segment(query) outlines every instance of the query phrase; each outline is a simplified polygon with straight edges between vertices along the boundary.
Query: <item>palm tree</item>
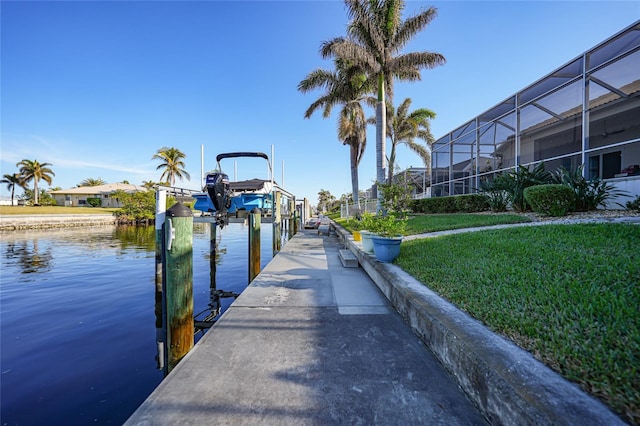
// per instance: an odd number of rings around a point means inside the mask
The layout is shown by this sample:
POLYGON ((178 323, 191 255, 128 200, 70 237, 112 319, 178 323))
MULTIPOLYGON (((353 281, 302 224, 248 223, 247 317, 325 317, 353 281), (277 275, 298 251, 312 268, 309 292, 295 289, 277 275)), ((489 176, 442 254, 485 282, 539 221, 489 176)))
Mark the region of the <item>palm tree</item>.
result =
POLYGON ((366 101, 371 103, 376 101, 365 94, 370 91, 366 84, 366 79, 359 68, 350 66, 340 58, 334 61, 336 69, 332 71, 320 69, 312 71, 298 86, 298 90, 305 93, 314 89, 323 88, 325 93, 314 102, 305 112, 305 118, 309 118, 318 108, 323 108, 323 117, 328 119, 334 106, 342 105, 338 123, 338 138, 346 145, 350 146, 350 159, 352 190, 354 195, 353 200, 359 206, 358 187, 358 167, 366 147, 366 118, 361 102, 366 101))
MULTIPOLYGON (((370 82, 377 84, 376 127, 376 177, 378 182, 383 182, 385 178, 385 166, 384 162, 386 126, 385 95, 392 101, 394 79, 416 81, 421 79, 420 71, 424 68, 433 68, 446 62, 442 54, 427 51, 406 53, 400 53, 410 40, 427 26, 435 17, 437 13, 435 8, 431 7, 403 21, 400 16, 405 4, 404 0, 344 0, 351 20, 348 29, 348 38, 340 37, 324 42, 321 51, 324 58, 339 57, 362 68, 370 82)), ((379 202, 378 211, 382 207, 379 202)))
POLYGON ((88 178, 86 179, 85 179, 76 186, 81 187, 97 186, 104 185, 107 183, 101 178, 88 178))
MULTIPOLYGON (((394 172, 396 151, 397 145, 404 144, 421 158, 427 167, 430 163, 430 147, 435 141, 430 129, 430 120, 435 118, 436 114, 432 111, 426 108, 420 108, 409 113, 409 109, 412 101, 410 98, 406 98, 396 112, 391 104, 388 106, 387 115, 387 135, 391 141, 391 150, 389 158, 389 168, 388 172, 387 183, 391 185, 394 172), (426 146, 415 141, 415 137, 426 141, 426 146)), ((375 124, 375 118, 370 118, 367 122, 375 124)))
POLYGON ((22 179, 20 173, 16 173, 12 174, 5 174, 0 182, 2 184, 7 184, 7 190, 11 191, 11 205, 13 206, 14 197, 15 191, 15 187, 18 186, 24 189, 26 188, 26 183, 22 179))
POLYGON ((335 201, 335 197, 327 190, 321 189, 318 193, 318 210, 322 212, 326 212, 330 208, 332 203, 335 201))
POLYGON ((190 181, 190 174, 184 169, 185 165, 183 159, 187 156, 178 149, 173 147, 162 147, 152 157, 152 159, 157 159, 161 160, 161 164, 157 166, 156 170, 164 169, 160 179, 166 178, 172 187, 175 185, 175 178, 178 177, 181 181, 185 176, 190 181))
POLYGON ((33 201, 34 205, 38 205, 38 197, 39 193, 38 188, 38 183, 41 179, 45 181, 51 186, 52 178, 55 174, 49 166, 53 165, 49 163, 40 163, 36 160, 24 159, 15 165, 20 168, 19 169, 21 177, 25 184, 32 180, 34 181, 33 194, 33 201))
POLYGON ((147 180, 149 181, 142 181, 142 186, 148 189, 152 189, 157 185, 158 185, 157 183, 151 180, 147 180))

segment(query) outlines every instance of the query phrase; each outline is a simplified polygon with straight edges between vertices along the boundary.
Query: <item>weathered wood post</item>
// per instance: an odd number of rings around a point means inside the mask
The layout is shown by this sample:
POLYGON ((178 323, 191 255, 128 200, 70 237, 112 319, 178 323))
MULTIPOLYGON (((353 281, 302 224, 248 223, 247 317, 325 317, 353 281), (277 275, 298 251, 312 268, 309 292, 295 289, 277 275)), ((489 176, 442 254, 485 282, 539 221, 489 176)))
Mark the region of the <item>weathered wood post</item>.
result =
POLYGON ((272 238, 273 246, 273 255, 277 254, 280 250, 281 246, 282 235, 281 230, 281 199, 282 193, 278 190, 274 195, 274 201, 273 224, 273 240, 272 238))
POLYGON ((258 208, 254 208, 249 214, 248 222, 249 226, 248 233, 248 282, 251 283, 255 277, 260 273, 260 252, 261 248, 260 239, 260 233, 261 213, 258 208))
POLYGON ((163 289, 163 271, 162 267, 163 261, 163 247, 164 235, 163 228, 165 220, 166 210, 166 190, 160 189, 156 191, 155 235, 155 314, 157 354, 157 367, 160 371, 165 369, 165 347, 166 339, 163 327, 163 304, 162 299, 163 289))
POLYGON ((181 203, 177 203, 166 211, 165 228, 165 264, 163 265, 164 277, 165 324, 167 340, 167 372, 171 371, 193 346, 194 342, 193 295, 193 216, 191 210, 181 203))
POLYGON ((289 210, 288 231, 288 240, 292 239, 296 231, 295 230, 295 201, 292 197, 288 202, 289 206, 289 210))

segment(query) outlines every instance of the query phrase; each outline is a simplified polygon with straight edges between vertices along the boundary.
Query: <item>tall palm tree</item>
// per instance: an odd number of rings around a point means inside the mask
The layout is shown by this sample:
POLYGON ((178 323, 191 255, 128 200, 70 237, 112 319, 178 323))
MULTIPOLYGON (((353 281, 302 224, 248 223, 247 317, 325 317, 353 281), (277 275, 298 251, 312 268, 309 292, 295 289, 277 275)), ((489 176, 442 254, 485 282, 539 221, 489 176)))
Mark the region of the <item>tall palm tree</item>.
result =
POLYGON ((190 174, 184 169, 185 165, 184 159, 186 155, 178 149, 173 147, 162 147, 152 157, 152 159, 158 159, 162 162, 155 170, 164 169, 160 178, 161 180, 166 177, 171 186, 174 186, 176 177, 180 178, 181 181, 185 177, 190 181, 190 174))
POLYGON ((319 88, 324 88, 324 93, 305 111, 305 118, 309 118, 318 108, 323 108, 323 117, 328 119, 334 106, 342 105, 338 123, 338 138, 346 145, 350 146, 350 161, 353 198, 354 203, 359 204, 358 166, 366 149, 366 118, 362 105, 363 101, 370 103, 376 101, 367 95, 371 87, 366 85, 366 78, 359 68, 350 65, 339 58, 335 62, 335 70, 331 71, 320 69, 315 70, 308 74, 306 78, 299 83, 298 90, 304 93, 319 88))
POLYGON ((19 168, 21 178, 25 184, 32 180, 34 181, 33 194, 33 201, 34 205, 39 205, 39 200, 38 181, 43 180, 51 186, 52 178, 55 174, 49 166, 53 165, 45 162, 40 164, 37 160, 24 159, 15 165, 19 168))
POLYGON ((101 178, 87 178, 78 184, 78 187, 97 186, 104 185, 107 183, 101 178))
POLYGON ((7 184, 7 190, 11 191, 11 205, 13 205, 15 190, 16 186, 23 188, 26 188, 26 184, 19 173, 12 174, 5 174, 0 182, 2 184, 7 184))
MULTIPOLYGON (((393 105, 388 105, 387 116, 387 135, 390 139, 391 143, 391 149, 389 157, 389 161, 387 183, 391 185, 395 165, 396 149, 398 145, 403 144, 420 157, 427 167, 430 163, 430 147, 435 141, 430 128, 430 120, 435 118, 436 114, 432 111, 426 108, 422 108, 409 112, 412 99, 407 97, 395 112, 393 105), (426 143, 426 146, 415 141, 416 138, 421 139, 426 143)), ((375 118, 369 118, 368 123, 375 123, 375 118)))
MULTIPOLYGON (((402 50, 412 38, 426 27, 437 15, 436 9, 432 7, 402 21, 401 14, 405 4, 404 0, 344 0, 351 20, 348 29, 348 37, 339 37, 323 42, 321 52, 324 58, 336 57, 344 59, 362 68, 369 80, 377 85, 376 126, 376 177, 378 182, 385 182, 385 166, 386 104, 385 95, 392 101, 394 79, 416 81, 421 79, 420 71, 425 68, 433 68, 446 62, 442 54, 426 51, 401 54, 402 50)), ((378 211, 382 207, 379 202, 378 211)))

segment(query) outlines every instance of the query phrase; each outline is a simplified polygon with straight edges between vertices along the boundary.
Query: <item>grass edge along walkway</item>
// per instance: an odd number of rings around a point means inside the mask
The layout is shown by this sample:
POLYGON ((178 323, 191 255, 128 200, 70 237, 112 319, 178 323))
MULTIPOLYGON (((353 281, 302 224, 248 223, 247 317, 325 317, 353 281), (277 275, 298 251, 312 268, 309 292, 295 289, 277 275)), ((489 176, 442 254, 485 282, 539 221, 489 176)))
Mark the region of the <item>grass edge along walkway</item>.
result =
POLYGON ((640 256, 636 244, 640 239, 640 226, 625 224, 582 224, 578 225, 552 225, 491 230, 403 242, 400 256, 395 263, 411 275, 494 331, 506 336, 566 378, 577 383, 586 391, 599 398, 627 421, 636 424, 640 422, 640 380, 638 355, 640 351, 640 290, 637 285, 640 280, 640 256))

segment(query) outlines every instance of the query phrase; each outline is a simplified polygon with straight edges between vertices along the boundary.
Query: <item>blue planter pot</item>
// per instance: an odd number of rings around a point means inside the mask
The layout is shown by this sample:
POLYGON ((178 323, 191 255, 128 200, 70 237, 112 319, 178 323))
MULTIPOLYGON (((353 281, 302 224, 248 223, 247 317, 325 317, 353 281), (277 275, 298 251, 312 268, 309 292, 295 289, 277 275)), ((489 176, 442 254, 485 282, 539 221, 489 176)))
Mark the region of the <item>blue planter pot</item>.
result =
POLYGON ((365 252, 372 253, 374 252, 373 242, 372 241, 372 237, 374 234, 368 231, 362 230, 364 231, 360 231, 363 249, 365 252))
POLYGON ((391 262, 397 258, 400 252, 400 245, 403 239, 401 236, 397 237, 384 237, 373 235, 372 239, 375 257, 382 262, 391 262))

